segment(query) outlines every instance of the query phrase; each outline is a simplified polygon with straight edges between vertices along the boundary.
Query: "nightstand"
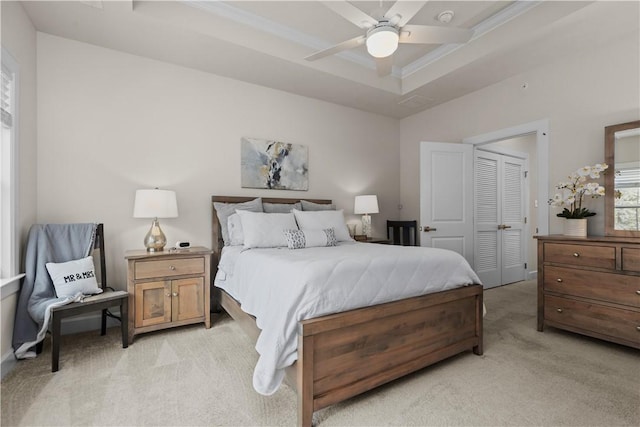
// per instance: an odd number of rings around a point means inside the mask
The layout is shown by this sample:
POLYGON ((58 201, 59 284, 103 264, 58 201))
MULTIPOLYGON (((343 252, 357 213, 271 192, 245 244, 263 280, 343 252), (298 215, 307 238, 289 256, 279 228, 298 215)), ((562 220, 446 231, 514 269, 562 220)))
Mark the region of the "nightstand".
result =
POLYGON ((356 241, 364 243, 370 243, 387 244, 391 244, 391 242, 389 239, 382 237, 371 237, 364 239, 360 240, 356 239, 356 241))
POLYGON ((167 328, 203 322, 206 328, 210 328, 210 282, 211 250, 204 247, 195 247, 187 249, 169 250, 158 252, 148 252, 144 250, 128 250, 125 255, 128 265, 127 289, 129 294, 129 342, 132 342, 135 335, 167 328))

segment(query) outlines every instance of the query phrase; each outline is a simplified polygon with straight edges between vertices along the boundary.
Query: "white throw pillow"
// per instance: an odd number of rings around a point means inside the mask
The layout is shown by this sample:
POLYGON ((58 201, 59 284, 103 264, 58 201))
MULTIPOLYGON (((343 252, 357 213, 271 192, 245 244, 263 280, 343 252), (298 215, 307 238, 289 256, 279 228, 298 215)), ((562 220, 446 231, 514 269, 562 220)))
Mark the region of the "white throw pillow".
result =
POLYGON ((241 220, 244 237, 244 248, 260 248, 283 247, 287 247, 287 241, 283 230, 292 229, 297 229, 295 218, 292 213, 257 213, 241 210, 237 211, 241 220))
POLYGON ((335 232, 335 236, 338 241, 351 241, 353 240, 350 235, 344 219, 343 210, 309 211, 302 211, 294 210, 293 212, 299 228, 304 231, 313 230, 322 230, 330 228, 333 228, 335 232))
POLYGON ((69 297, 73 297, 79 294, 88 295, 97 294, 103 291, 98 285, 96 278, 94 264, 92 255, 88 257, 63 263, 46 263, 46 267, 53 282, 57 296, 60 298, 69 297))
POLYGON ((337 240, 335 236, 335 232, 333 228, 321 230, 310 230, 304 231, 296 229, 288 230, 284 231, 288 246, 289 249, 299 249, 311 247, 322 247, 337 246, 337 240))
POLYGON ((228 217, 228 223, 229 245, 231 246, 244 245, 244 235, 241 221, 240 216, 236 213, 235 213, 228 217))

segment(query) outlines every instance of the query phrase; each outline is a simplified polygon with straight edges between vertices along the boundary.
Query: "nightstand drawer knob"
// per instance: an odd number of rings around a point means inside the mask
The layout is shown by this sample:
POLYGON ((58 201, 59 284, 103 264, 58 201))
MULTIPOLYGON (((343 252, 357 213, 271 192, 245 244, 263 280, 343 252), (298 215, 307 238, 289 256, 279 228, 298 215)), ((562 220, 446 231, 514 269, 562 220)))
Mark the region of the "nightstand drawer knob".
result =
POLYGON ((563 279, 562 278, 558 278, 557 281, 558 282, 563 282, 563 279))
POLYGON ((640 330, 640 326, 637 326, 636 328, 639 332, 640 330))
POLYGON ((169 269, 173 271, 176 270, 175 266, 171 265, 170 264, 169 269))
POLYGON ((563 309, 561 308, 557 308, 557 312, 560 313, 564 312, 563 311, 563 309))
POLYGON ((574 257, 579 257, 580 255, 580 254, 576 252, 576 253, 573 254, 574 257))
POLYGON ((637 289, 636 294, 640 295, 640 290, 638 290, 637 289))
POLYGON ((179 295, 178 292, 173 292, 172 296, 175 297, 177 297, 179 295))

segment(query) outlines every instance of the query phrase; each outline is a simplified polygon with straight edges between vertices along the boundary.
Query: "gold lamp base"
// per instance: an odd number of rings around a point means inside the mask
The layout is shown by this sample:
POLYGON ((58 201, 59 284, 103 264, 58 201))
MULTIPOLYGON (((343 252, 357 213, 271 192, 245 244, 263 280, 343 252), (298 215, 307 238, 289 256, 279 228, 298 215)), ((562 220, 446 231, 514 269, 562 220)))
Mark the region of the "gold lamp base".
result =
POLYGON ((160 227, 159 222, 156 217, 152 222, 151 227, 144 240, 144 244, 148 252, 158 252, 163 250, 167 242, 166 237, 160 227))

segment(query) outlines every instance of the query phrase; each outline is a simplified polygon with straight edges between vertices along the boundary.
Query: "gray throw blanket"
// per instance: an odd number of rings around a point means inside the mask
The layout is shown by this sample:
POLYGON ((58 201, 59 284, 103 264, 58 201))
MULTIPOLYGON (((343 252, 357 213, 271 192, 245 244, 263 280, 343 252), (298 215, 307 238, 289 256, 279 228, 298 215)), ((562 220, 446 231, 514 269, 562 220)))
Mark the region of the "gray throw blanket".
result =
POLYGON ((74 298, 57 298, 53 283, 45 265, 48 262, 60 263, 83 258, 89 255, 93 246, 97 224, 36 224, 31 227, 28 236, 25 258, 25 276, 23 280, 16 310, 12 345, 17 359, 32 358, 36 356, 34 349, 35 345, 44 339, 48 328, 51 308, 71 303, 74 298))

